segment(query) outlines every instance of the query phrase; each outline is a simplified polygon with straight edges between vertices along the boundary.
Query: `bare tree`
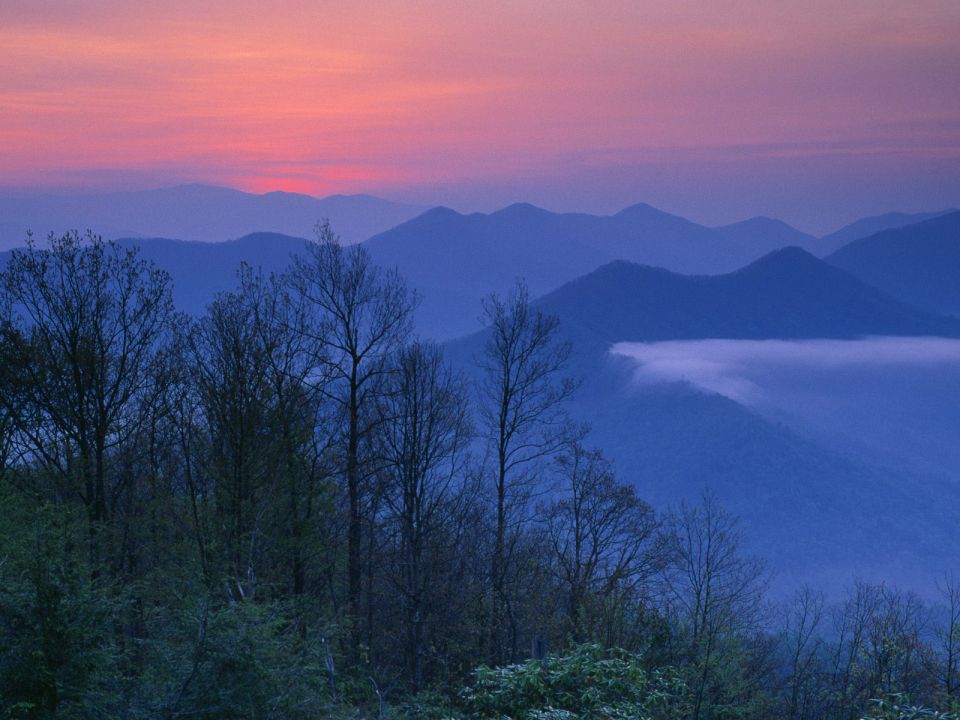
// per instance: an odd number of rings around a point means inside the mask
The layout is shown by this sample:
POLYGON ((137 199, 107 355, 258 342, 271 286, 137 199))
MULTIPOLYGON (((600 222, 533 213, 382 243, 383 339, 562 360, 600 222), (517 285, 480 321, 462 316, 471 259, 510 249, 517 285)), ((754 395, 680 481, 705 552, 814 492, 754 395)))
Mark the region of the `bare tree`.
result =
POLYGON ((3 295, 21 335, 27 339, 29 360, 19 364, 13 381, 23 403, 16 417, 17 433, 32 457, 60 478, 63 499, 80 498, 87 512, 93 562, 101 555, 97 539, 100 529, 107 523, 114 498, 123 490, 123 477, 110 482, 110 455, 138 434, 147 416, 155 364, 174 315, 170 276, 138 258, 137 253, 88 233, 84 238, 76 232, 49 238, 49 249, 39 249, 31 239, 25 250, 14 250, 4 274, 3 295))
POLYGON ((428 613, 436 603, 437 586, 431 573, 433 558, 438 545, 451 537, 448 526, 458 498, 462 495, 467 444, 470 437, 467 400, 462 391, 466 381, 445 366, 440 348, 434 344, 415 342, 401 350, 396 361, 397 371, 391 382, 391 391, 381 399, 380 410, 384 421, 379 434, 381 459, 388 479, 385 500, 398 540, 393 584, 401 597, 405 664, 408 678, 415 690, 423 686, 423 658, 427 640, 424 629, 428 613))
POLYGON ((788 674, 785 680, 787 695, 787 711, 789 719, 796 720, 818 717, 821 710, 818 700, 817 673, 824 645, 822 637, 825 603, 823 594, 805 586, 797 590, 787 611, 784 637, 788 654, 788 674))
POLYGON ((285 292, 279 278, 265 278, 244 265, 240 269, 238 290, 218 296, 191 336, 193 379, 206 438, 207 456, 190 468, 203 468, 211 481, 206 484, 192 472, 189 478, 193 489, 209 483, 216 501, 223 546, 232 590, 242 596, 252 595, 260 567, 288 566, 290 587, 295 596, 303 594, 306 574, 304 536, 313 515, 321 470, 315 434, 319 393, 312 355, 306 348, 305 315, 298 299, 285 292))
POLYGON ((941 683, 948 700, 953 700, 960 692, 960 584, 953 574, 949 573, 936 583, 943 605, 944 620, 938 629, 939 652, 941 656, 941 683))
POLYGON ((833 696, 833 712, 836 717, 852 718, 869 697, 860 696, 864 689, 857 687, 861 654, 866 643, 866 635, 871 616, 876 612, 877 598, 873 588, 865 583, 858 582, 852 591, 841 605, 833 610, 833 621, 837 636, 833 653, 832 672, 834 688, 833 696))
POLYGON ((932 646, 925 640, 929 634, 930 615, 925 606, 916 595, 888 586, 857 581, 844 601, 836 610, 834 622, 838 632, 833 664, 835 716, 854 719, 870 699, 901 693, 913 698, 932 697, 929 668, 935 665, 932 646))
POLYGON ((864 656, 865 664, 873 678, 871 683, 876 690, 885 695, 901 692, 913 697, 920 697, 929 693, 930 688, 926 687, 925 668, 933 663, 925 638, 928 634, 929 615, 923 603, 917 595, 881 585, 878 611, 871 619, 868 629, 864 656))
POLYGON ((363 246, 343 247, 327 221, 316 227, 316 241, 309 245, 306 256, 296 258, 291 280, 299 297, 315 318, 305 329, 321 379, 323 395, 337 407, 340 416, 341 470, 347 492, 347 610, 354 627, 354 642, 358 643, 362 604, 364 503, 373 469, 363 462, 360 445, 369 440, 377 424, 376 401, 384 391, 386 376, 392 371, 389 360, 410 334, 415 298, 395 271, 386 272, 376 267, 363 246))
POLYGON ((678 620, 689 638, 690 660, 694 673, 692 684, 694 720, 700 718, 709 702, 708 687, 713 675, 723 660, 725 641, 751 635, 759 628, 764 608, 763 598, 768 582, 763 563, 759 560, 742 554, 740 532, 736 517, 723 510, 715 498, 707 492, 698 506, 682 504, 673 519, 673 554, 677 562, 664 575, 666 592, 677 610, 678 620))
POLYGON ((254 596, 256 585, 256 565, 261 522, 261 500, 267 491, 266 482, 273 469, 268 447, 266 380, 267 367, 264 349, 259 342, 256 314, 247 297, 239 293, 222 293, 210 306, 206 316, 197 323, 191 341, 193 356, 192 366, 206 438, 206 455, 199 464, 205 471, 214 501, 227 585, 231 597, 254 596))
POLYGON ((275 451, 274 510, 273 524, 282 563, 289 567, 291 592, 296 598, 306 592, 307 564, 310 559, 309 536, 316 519, 317 502, 325 495, 330 440, 322 410, 323 373, 317 373, 309 336, 310 319, 303 297, 286 290, 284 278, 273 276, 266 278, 245 268, 241 272, 241 294, 247 297, 254 316, 258 344, 263 349, 266 388, 270 401, 268 421, 275 451))
POLYGON ((638 497, 633 487, 617 483, 611 466, 599 451, 588 451, 578 442, 573 442, 556 461, 562 479, 558 498, 546 508, 546 521, 556 572, 567 596, 567 611, 570 630, 575 640, 584 641, 590 633, 590 626, 602 616, 601 607, 612 600, 618 606, 638 587, 663 568, 667 554, 654 510, 638 497))
POLYGON ((491 661, 499 663, 517 653, 517 628, 506 581, 512 549, 510 536, 525 520, 524 512, 543 461, 560 451, 576 434, 564 410, 563 403, 572 396, 577 384, 564 375, 572 347, 558 338, 559 319, 531 307, 527 286, 519 281, 510 294, 503 298, 493 294, 483 301, 483 320, 487 328, 487 339, 482 356, 477 360, 481 373, 478 390, 480 419, 494 460, 495 526, 491 565, 491 661), (504 623, 509 627, 509 654, 502 637, 504 623))

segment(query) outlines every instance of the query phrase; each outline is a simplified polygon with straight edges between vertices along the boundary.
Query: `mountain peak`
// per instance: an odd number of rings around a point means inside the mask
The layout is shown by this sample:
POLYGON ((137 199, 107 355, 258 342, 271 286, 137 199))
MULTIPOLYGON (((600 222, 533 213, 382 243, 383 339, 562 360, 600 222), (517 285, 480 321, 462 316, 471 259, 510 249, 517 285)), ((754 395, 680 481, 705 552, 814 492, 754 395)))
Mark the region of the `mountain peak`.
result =
POLYGON ((466 217, 454 209, 444 206, 437 206, 427 210, 409 221, 410 223, 429 222, 435 222, 466 217))
POLYGON ((590 278, 599 279, 606 281, 614 278, 621 279, 635 279, 645 275, 682 276, 667 269, 660 267, 618 259, 607 263, 584 275, 580 279, 590 278))
POLYGON ((722 238, 724 248, 729 251, 735 249, 739 250, 742 256, 752 255, 756 259, 767 253, 787 247, 796 246, 810 249, 817 243, 816 238, 805 233, 776 218, 765 216, 756 216, 736 223, 716 227, 712 230, 722 238))
POLYGON ((907 306, 795 246, 773 252, 734 273, 710 276, 689 276, 622 261, 611 262, 547 294, 537 302, 579 331, 581 340, 590 342, 651 341, 714 338, 741 339, 800 338, 849 338, 867 335, 958 335, 960 324, 907 306))
POLYGON ((233 240, 225 241, 223 244, 232 243, 238 246, 258 247, 271 247, 281 243, 304 243, 309 242, 306 238, 296 237, 288 234, 262 231, 258 231, 244 235, 233 240))
POLYGON ((721 230, 735 228, 745 228, 766 229, 773 228, 782 229, 787 228, 791 230, 796 230, 787 223, 779 219, 761 215, 748 218, 744 220, 724 225, 718 226, 714 229, 721 230))
POLYGON ((829 268, 829 266, 809 252, 798 246, 788 246, 771 252, 756 260, 738 271, 742 273, 753 273, 758 271, 769 272, 778 272, 829 268))
MULTIPOLYGON (((314 196, 304 193, 281 190, 273 190, 259 195, 259 197, 266 198, 302 198, 314 200, 319 199, 314 196)), ((323 199, 327 200, 339 200, 351 196, 336 195, 332 195, 323 199)))
POLYGON ((490 217, 511 218, 532 218, 549 216, 553 214, 549 211, 526 202, 516 202, 492 213, 490 217))
POLYGON ((631 205, 624 208, 615 214, 616 217, 631 216, 667 216, 669 214, 647 203, 640 202, 631 205))
POLYGON ((255 194, 241 190, 224 186, 201 183, 184 183, 178 185, 163 187, 152 190, 145 190, 137 191, 143 194, 156 193, 198 193, 215 194, 235 196, 250 196, 255 194))

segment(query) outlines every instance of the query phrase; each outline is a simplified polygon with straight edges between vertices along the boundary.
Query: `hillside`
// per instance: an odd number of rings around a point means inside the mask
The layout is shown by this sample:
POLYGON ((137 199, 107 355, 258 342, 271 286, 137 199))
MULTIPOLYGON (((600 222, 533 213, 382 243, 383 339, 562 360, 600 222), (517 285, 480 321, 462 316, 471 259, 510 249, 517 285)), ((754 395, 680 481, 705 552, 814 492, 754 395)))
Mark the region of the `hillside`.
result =
POLYGON ((848 338, 867 335, 954 335, 960 333, 960 322, 938 317, 906 306, 798 248, 787 248, 768 255, 733 273, 717 276, 683 276, 660 269, 618 261, 605 266, 541 298, 540 305, 604 342, 631 340, 647 341, 712 338, 848 338))
POLYGON ((828 262, 851 273, 866 282, 905 302, 932 312, 960 315, 960 212, 954 212, 902 228, 883 231, 851 243, 825 258, 828 262))
MULTIPOLYGON (((619 475, 637 486, 641 495, 662 508, 699 495, 706 487, 743 520, 749 546, 766 557, 779 575, 778 588, 785 590, 807 581, 832 589, 846 582, 855 566, 862 577, 884 577, 919 582, 946 560, 943 549, 960 515, 946 509, 957 486, 937 472, 922 474, 917 463, 883 463, 872 448, 849 443, 845 437, 827 443, 800 427, 718 394, 701 391, 685 382, 637 383, 635 362, 608 352, 612 344, 623 341, 694 341, 704 338, 763 339, 846 339, 872 335, 960 335, 960 323, 908 307, 803 251, 792 247, 769 255, 736 272, 714 277, 686 276, 624 262, 613 262, 540 298, 535 305, 560 317, 562 334, 574 344, 570 371, 585 380, 569 411, 592 426, 590 442, 614 459, 619 475), (915 530, 923 518, 931 518, 921 535, 915 530)), ((453 361, 466 365, 482 348, 482 332, 448 345, 453 361)), ((795 375, 796 392, 804 392, 805 376, 795 375)), ((699 363, 713 364, 707 347, 699 363)))
POLYGON ((821 257, 825 256, 856 240, 870 236, 883 231, 895 229, 918 223, 953 212, 953 208, 941 211, 922 213, 912 213, 893 212, 862 218, 820 238, 811 247, 811 252, 821 257))
POLYGON ((217 293, 234 289, 240 264, 244 262, 267 273, 284 271, 290 263, 291 255, 299 252, 304 248, 305 240, 275 233, 255 233, 236 240, 220 243, 187 242, 164 239, 124 239, 120 241, 123 245, 139 247, 141 256, 169 272, 172 278, 174 299, 179 309, 194 315, 201 315, 217 293))
POLYGON ((733 270, 763 253, 797 239, 796 231, 784 233, 785 225, 766 220, 713 230, 646 205, 634 205, 614 215, 556 214, 525 204, 516 204, 491 214, 461 214, 447 208, 436 208, 366 242, 377 262, 398 269, 424 297, 421 313, 422 328, 440 337, 450 337, 475 331, 480 298, 489 293, 505 291, 518 277, 524 277, 535 295, 543 294, 611 260, 626 260, 688 273, 715 273, 733 270))

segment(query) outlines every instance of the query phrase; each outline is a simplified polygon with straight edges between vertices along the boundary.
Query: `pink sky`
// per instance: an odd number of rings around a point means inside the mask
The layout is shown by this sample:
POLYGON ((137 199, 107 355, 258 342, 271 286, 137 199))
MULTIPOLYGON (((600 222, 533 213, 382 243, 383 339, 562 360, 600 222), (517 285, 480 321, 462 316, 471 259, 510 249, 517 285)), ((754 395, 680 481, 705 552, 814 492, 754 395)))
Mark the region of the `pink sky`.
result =
POLYGON ((869 211, 935 209, 960 202, 960 4, 955 0, 760 0, 563 2, 559 0, 377 2, 171 2, 4 0, 0 10, 0 183, 6 186, 144 188, 187 181, 218 183, 255 191, 286 189, 320 195, 338 192, 372 192, 394 198, 484 209, 521 198, 559 209, 608 211, 641 199, 699 220, 719 222, 765 211, 814 229, 869 211))

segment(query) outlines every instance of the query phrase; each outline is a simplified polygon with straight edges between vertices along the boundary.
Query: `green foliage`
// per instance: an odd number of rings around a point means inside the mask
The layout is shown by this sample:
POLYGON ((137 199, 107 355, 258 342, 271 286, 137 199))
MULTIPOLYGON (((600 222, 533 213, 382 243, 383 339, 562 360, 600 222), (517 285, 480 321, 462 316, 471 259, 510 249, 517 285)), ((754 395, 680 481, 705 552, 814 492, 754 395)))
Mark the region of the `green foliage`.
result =
POLYGON ((672 669, 647 671, 640 656, 620 650, 605 650, 595 644, 576 645, 568 654, 550 656, 544 661, 533 660, 501 668, 480 667, 474 672, 472 684, 462 692, 462 699, 469 716, 481 719, 542 720, 562 720, 577 718, 604 720, 665 720, 684 717, 686 687, 672 669))
POLYGON ((67 507, 28 506, 6 493, 0 493, 3 511, 0 526, 0 718, 20 719, 108 717, 118 698, 117 647, 111 642, 115 608, 107 591, 94 580, 77 547, 83 542, 82 523, 67 507))
POLYGON ((883 699, 873 700, 874 706, 862 720, 960 720, 960 715, 952 712, 943 712, 928 708, 911 705, 908 699, 902 695, 896 694, 883 699))
POLYGON ((321 644, 313 632, 300 632, 295 625, 287 606, 279 602, 256 603, 248 602, 223 603, 216 608, 209 599, 195 605, 172 622, 167 621, 167 638, 156 646, 159 654, 148 664, 153 668, 171 668, 172 672, 155 684, 156 690, 148 694, 162 698, 162 706, 149 709, 160 716, 204 719, 255 718, 302 719, 333 716, 337 708, 328 681, 321 644))
POLYGON ((452 720, 463 717, 453 701, 444 693, 433 690, 427 690, 416 694, 404 700, 391 708, 389 716, 392 720, 452 720))

